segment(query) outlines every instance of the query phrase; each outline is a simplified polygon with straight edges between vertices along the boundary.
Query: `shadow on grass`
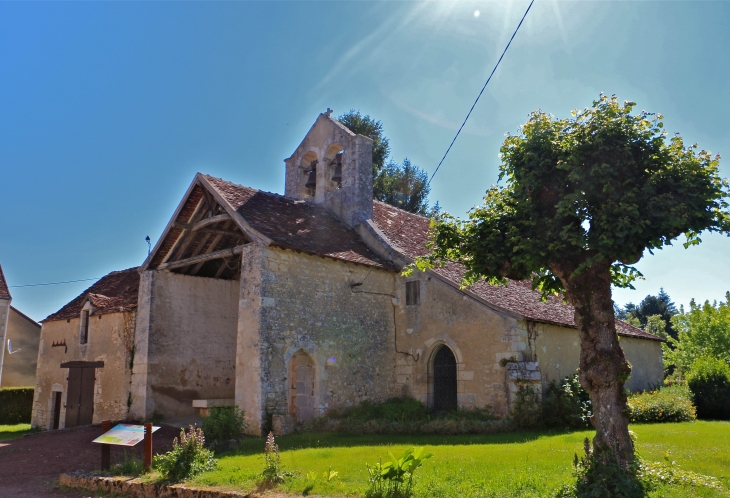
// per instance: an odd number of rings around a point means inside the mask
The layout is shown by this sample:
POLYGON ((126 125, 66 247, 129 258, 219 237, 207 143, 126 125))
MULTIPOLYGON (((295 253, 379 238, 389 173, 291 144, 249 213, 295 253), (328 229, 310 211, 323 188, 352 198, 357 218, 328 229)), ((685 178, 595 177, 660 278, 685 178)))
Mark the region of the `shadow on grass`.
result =
MULTIPOLYGON (((413 435, 320 433, 298 433, 277 437, 276 442, 282 451, 314 448, 354 447, 361 446, 387 446, 394 445, 417 446, 462 445, 503 444, 525 443, 532 441, 544 436, 567 435, 574 431, 554 430, 518 431, 492 434, 432 435, 417 434, 413 435)), ((220 455, 244 455, 260 454, 265 444, 265 438, 248 437, 243 440, 237 450, 221 452, 220 455)))

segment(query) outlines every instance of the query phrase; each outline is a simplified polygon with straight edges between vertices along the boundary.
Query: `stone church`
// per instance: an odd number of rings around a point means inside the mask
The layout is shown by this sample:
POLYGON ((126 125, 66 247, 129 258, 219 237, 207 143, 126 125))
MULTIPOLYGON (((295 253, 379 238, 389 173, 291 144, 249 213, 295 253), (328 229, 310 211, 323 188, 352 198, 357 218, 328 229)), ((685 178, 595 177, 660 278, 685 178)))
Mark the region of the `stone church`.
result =
MULTIPOLYGON (((140 267, 109 274, 42 323, 32 426, 49 429, 82 425, 106 419, 190 418, 210 406, 235 404, 244 409, 252 433, 259 433, 269 422, 281 428, 357 402, 409 395, 439 410, 491 406, 496 413, 507 417, 519 384, 531 385, 536 391, 577 370, 580 344, 571 307, 554 298, 542 303, 528 282, 511 281, 505 288, 482 283, 460 290, 461 267, 454 265, 403 278, 401 268, 426 251, 430 220, 372 199, 372 140, 354 133, 330 116, 330 110, 320 115, 286 164, 285 195, 264 192, 198 173, 146 261, 140 267)), ((643 390, 662 382, 661 339, 618 321, 621 346, 634 369, 627 388, 643 390)))

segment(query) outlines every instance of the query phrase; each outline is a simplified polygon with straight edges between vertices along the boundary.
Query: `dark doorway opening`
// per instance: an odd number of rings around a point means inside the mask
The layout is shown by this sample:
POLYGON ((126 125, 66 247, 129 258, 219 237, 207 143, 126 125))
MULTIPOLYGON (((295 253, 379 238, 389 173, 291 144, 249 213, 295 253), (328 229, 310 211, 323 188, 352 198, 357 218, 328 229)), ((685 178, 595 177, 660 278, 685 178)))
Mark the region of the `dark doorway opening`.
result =
POLYGON ((103 362, 85 362, 75 361, 61 364, 61 368, 69 368, 68 381, 68 387, 66 403, 66 411, 65 428, 85 425, 89 425, 92 423, 95 374, 95 368, 103 368, 103 362))
POLYGON ((52 429, 54 430, 59 429, 61 402, 62 393, 57 391, 53 393, 53 422, 52 429))
POLYGON ((457 365, 455 357, 451 350, 447 347, 443 345, 436 353, 433 362, 433 408, 437 411, 452 411, 456 410, 458 405, 457 394, 457 365))

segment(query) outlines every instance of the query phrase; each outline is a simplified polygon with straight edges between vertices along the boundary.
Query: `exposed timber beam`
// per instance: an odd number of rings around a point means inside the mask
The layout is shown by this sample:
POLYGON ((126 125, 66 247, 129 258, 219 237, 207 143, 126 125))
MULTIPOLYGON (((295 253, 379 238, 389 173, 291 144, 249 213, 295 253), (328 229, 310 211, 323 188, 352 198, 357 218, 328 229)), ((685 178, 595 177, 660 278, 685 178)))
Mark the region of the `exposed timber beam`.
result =
POLYGON ((223 258, 229 256, 242 253, 246 244, 230 248, 196 256, 181 260, 166 263, 159 266, 157 270, 168 270, 215 259, 223 258))
POLYGON ((175 223, 175 227, 181 228, 185 230, 197 231, 198 230, 209 225, 221 222, 230 220, 232 218, 226 213, 222 214, 203 219, 194 223, 175 223))

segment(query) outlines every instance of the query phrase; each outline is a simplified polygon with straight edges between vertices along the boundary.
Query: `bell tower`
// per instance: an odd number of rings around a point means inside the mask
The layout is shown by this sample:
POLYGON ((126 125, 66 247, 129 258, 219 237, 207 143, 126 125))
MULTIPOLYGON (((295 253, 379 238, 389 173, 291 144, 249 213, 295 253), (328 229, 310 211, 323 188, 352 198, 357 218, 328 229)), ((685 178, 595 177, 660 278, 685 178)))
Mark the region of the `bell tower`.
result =
POLYGON ((348 226, 353 227, 373 217, 372 152, 372 140, 362 135, 355 134, 331 116, 332 110, 328 109, 320 115, 292 156, 285 160, 286 168, 285 195, 290 198, 306 200, 324 206, 348 226))

